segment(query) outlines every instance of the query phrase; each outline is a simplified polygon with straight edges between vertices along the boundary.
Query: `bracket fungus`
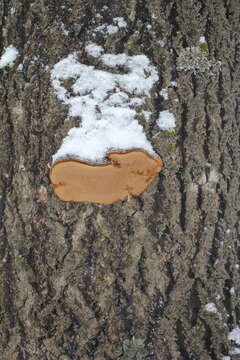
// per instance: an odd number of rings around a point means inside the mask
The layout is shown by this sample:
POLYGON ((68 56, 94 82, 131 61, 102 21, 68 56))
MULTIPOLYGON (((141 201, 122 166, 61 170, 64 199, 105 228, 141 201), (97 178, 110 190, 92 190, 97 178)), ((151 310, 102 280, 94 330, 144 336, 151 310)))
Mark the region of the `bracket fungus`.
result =
POLYGON ((111 204, 126 198, 130 199, 131 195, 140 195, 148 186, 152 181, 156 175, 162 168, 162 160, 158 157, 154 157, 141 150, 133 150, 122 153, 120 152, 112 152, 107 155, 109 163, 100 165, 87 163, 75 160, 61 160, 54 163, 50 171, 50 178, 53 185, 55 194, 62 200, 66 201, 81 202, 93 202, 107 204, 111 204))
POLYGON ((51 80, 54 91, 60 101, 69 107, 69 116, 80 118, 80 126, 70 129, 61 146, 53 156, 53 162, 50 172, 50 177, 55 193, 61 200, 79 202, 94 202, 106 204, 110 204, 126 198, 130 199, 131 195, 140 195, 147 187, 162 167, 162 162, 155 152, 144 131, 144 127, 138 122, 140 115, 144 114, 154 85, 158 80, 158 71, 144 54, 130 56, 124 53, 120 54, 104 53, 104 48, 92 42, 84 48, 91 62, 93 57, 98 59, 98 64, 91 65, 80 62, 78 52, 70 54, 55 65, 51 71, 51 80), (70 89, 66 87, 66 82, 69 78, 73 83, 70 89), (111 153, 109 149, 114 149, 111 153))

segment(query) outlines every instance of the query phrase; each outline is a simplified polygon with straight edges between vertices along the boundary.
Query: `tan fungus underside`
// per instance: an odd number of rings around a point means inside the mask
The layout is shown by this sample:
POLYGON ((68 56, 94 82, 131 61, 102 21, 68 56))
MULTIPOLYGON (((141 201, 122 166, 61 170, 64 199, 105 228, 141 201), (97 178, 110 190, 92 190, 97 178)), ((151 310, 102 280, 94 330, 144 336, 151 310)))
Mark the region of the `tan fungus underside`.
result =
POLYGON ((50 178, 53 185, 55 194, 62 200, 66 201, 81 202, 91 202, 109 204, 122 200, 133 195, 140 195, 146 189, 153 179, 161 170, 163 165, 161 159, 157 157, 153 157, 141 150, 133 150, 124 153, 114 152, 109 153, 107 156, 110 161, 108 164, 100 165, 96 165, 74 160, 62 160, 54 163, 50 171, 50 178))

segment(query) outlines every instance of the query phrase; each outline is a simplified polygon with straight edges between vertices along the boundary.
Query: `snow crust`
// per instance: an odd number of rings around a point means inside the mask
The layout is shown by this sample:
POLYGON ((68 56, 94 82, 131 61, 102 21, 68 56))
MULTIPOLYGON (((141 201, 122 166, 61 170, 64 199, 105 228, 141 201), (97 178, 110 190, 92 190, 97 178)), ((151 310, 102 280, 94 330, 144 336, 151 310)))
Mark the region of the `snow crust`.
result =
POLYGON ((172 88, 173 87, 177 87, 178 86, 176 81, 171 81, 172 88))
POLYGON ((119 30, 117 26, 112 25, 108 25, 106 28, 108 34, 111 35, 112 35, 118 32, 118 30, 119 30))
POLYGON ((169 130, 173 130, 176 126, 175 122, 175 118, 173 114, 167 110, 163 110, 165 111, 160 112, 159 117, 157 121, 157 123, 160 129, 165 131, 169 130))
POLYGON ((230 351, 230 355, 239 355, 240 353, 240 347, 239 349, 240 341, 240 329, 237 325, 233 330, 229 332, 228 336, 228 340, 233 341, 237 347, 230 351))
MULTIPOLYGON (((74 53, 56 63, 51 72, 52 85, 59 100, 69 106, 69 116, 77 117, 81 120, 80 127, 75 127, 70 130, 57 153, 53 155, 53 163, 62 158, 74 158, 95 163, 103 163, 108 152, 113 150, 118 151, 125 151, 133 149, 142 149, 152 155, 156 155, 141 126, 137 120, 137 111, 141 112, 141 107, 145 102, 154 84, 158 79, 157 71, 145 55, 129 56, 125 54, 104 54, 102 46, 92 43, 84 48, 88 54, 99 59, 100 63, 109 69, 107 71, 99 70, 93 66, 84 64, 78 61, 78 54, 74 53), (69 79, 73 80, 71 90, 67 89, 64 82, 69 79), (120 70, 121 74, 115 71, 120 70)), ((171 113, 168 117, 168 128, 174 124, 171 113)), ((118 20, 118 26, 124 26, 123 20, 118 20)))
POLYGON ((64 23, 61 22, 60 25, 62 31, 65 36, 68 36, 69 34, 69 32, 66 28, 64 24, 64 23))
POLYGON ((236 288, 232 287, 230 289, 230 295, 233 296, 235 295, 235 289, 236 288))
POLYGON ((235 328, 230 332, 229 332, 228 336, 228 340, 232 340, 233 341, 237 344, 240 345, 240 329, 238 326, 235 328))
POLYGON ((99 32, 106 35, 113 35, 117 33, 121 28, 125 28, 127 25, 127 24, 123 17, 116 17, 113 19, 116 24, 116 25, 109 24, 111 25, 109 25, 106 23, 97 27, 95 30, 95 32, 99 32))
POLYGON ((105 50, 101 47, 103 46, 98 46, 98 45, 94 43, 92 43, 88 44, 85 48, 85 49, 88 54, 89 55, 94 57, 98 57, 101 56, 101 55, 104 51, 105 50))
POLYGON ((168 94, 168 90, 166 88, 162 88, 164 89, 160 89, 162 90, 158 93, 165 99, 163 100, 168 100, 169 98, 168 94))
POLYGON ((121 28, 127 27, 127 24, 123 17, 116 17, 113 19, 116 23, 117 22, 118 27, 121 28))
POLYGON ((203 44, 206 43, 206 39, 205 36, 201 36, 199 39, 199 43, 203 44))
POLYGON ((213 303, 209 303, 204 306, 205 311, 210 312, 208 313, 213 313, 217 314, 218 312, 215 304, 213 303))
POLYGON ((240 349, 237 347, 232 350, 230 352, 231 355, 239 355, 240 353, 240 349))
POLYGON ((0 59, 0 69, 1 69, 8 66, 8 67, 12 67, 14 62, 19 54, 18 50, 14 47, 11 45, 6 48, 5 47, 5 52, 3 54, 0 59))

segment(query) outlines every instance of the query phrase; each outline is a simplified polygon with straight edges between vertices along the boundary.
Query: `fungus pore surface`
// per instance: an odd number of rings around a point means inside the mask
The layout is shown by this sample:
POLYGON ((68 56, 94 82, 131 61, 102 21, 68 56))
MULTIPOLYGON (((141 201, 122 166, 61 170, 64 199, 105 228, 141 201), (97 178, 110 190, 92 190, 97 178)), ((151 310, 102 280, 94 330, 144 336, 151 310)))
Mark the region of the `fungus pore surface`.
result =
POLYGON ((109 162, 103 165, 91 164, 71 159, 58 161, 52 165, 50 172, 50 178, 53 185, 55 194, 62 200, 66 201, 81 202, 92 202, 106 204, 111 204, 118 201, 123 200, 127 197, 129 199, 131 195, 140 195, 148 186, 154 178, 162 169, 162 160, 158 157, 154 157, 141 150, 133 150, 125 152, 110 152, 107 156, 109 162))

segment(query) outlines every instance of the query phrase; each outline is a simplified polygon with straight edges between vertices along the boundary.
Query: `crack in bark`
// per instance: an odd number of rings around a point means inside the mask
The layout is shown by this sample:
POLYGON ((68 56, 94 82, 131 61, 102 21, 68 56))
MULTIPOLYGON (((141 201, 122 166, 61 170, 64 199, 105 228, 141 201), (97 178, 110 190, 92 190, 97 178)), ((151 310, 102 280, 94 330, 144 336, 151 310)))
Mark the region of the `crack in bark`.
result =
POLYGON ((176 332, 177 340, 176 340, 180 353, 184 360, 192 360, 191 356, 190 355, 187 350, 185 342, 186 337, 184 333, 184 329, 182 325, 182 323, 180 319, 178 319, 176 323, 176 332))
POLYGON ((154 352, 154 343, 156 340, 157 335, 157 331, 160 325, 161 318, 163 315, 164 311, 166 307, 166 303, 159 289, 156 289, 155 292, 154 296, 152 297, 150 313, 149 312, 150 317, 148 327, 148 331, 146 336, 145 345, 148 350, 150 353, 152 356, 151 352, 154 352))
POLYGON ((216 360, 220 359, 216 356, 216 355, 212 346, 212 332, 211 328, 204 319, 200 319, 202 323, 203 324, 205 329, 205 333, 203 339, 205 343, 205 345, 206 353, 210 355, 208 356, 211 356, 211 359, 216 360))
POLYGON ((147 293, 148 282, 146 281, 145 276, 145 267, 146 255, 145 250, 143 245, 141 253, 140 258, 137 265, 138 267, 138 272, 136 276, 136 286, 139 287, 142 292, 146 295, 147 293))

